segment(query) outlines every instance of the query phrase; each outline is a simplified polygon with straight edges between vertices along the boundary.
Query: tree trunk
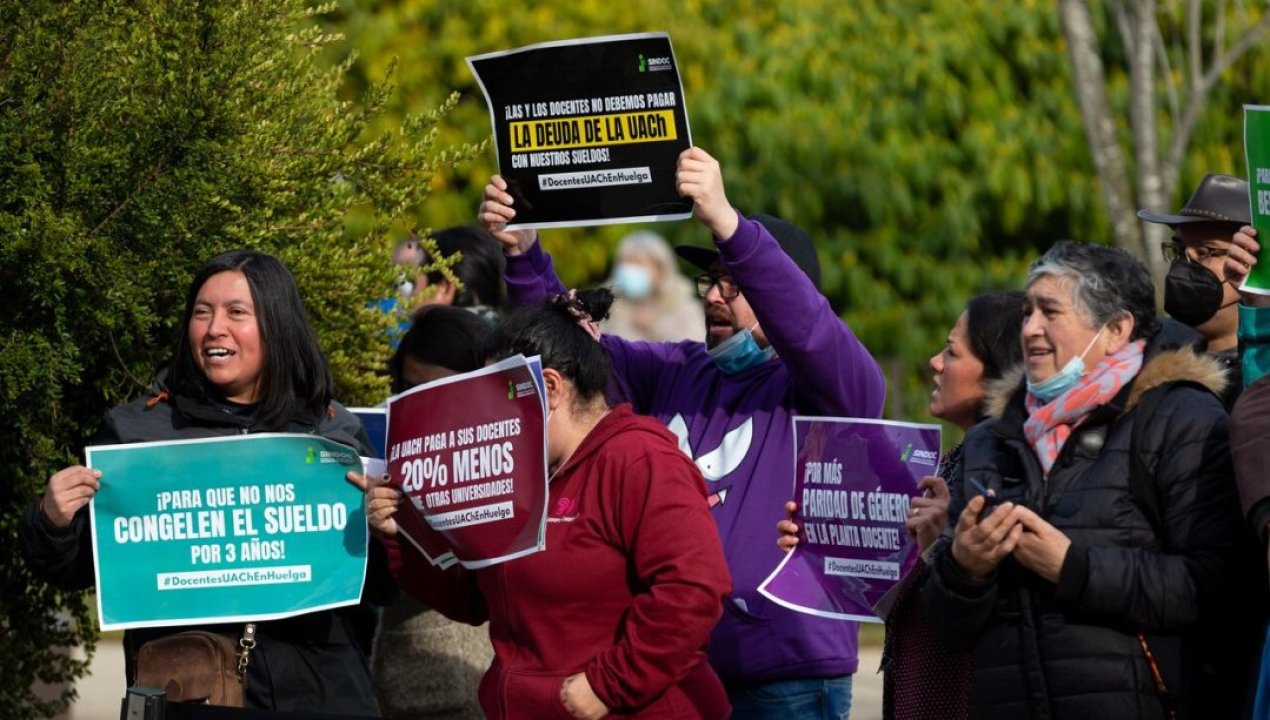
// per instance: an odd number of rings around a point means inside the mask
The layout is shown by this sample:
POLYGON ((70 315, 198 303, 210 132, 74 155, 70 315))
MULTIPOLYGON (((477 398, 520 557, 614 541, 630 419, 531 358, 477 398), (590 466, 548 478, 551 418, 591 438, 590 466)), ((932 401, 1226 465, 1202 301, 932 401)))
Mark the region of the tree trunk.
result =
POLYGON ((1073 73, 1073 79, 1094 166, 1097 173, 1117 245, 1140 257, 1146 257, 1123 152, 1118 141, 1116 126, 1107 94, 1105 75, 1097 38, 1086 2, 1082 0, 1060 0, 1060 13, 1073 73))
MULTIPOLYGON (((1138 206, 1157 212, 1167 212, 1170 199, 1162 179, 1156 101, 1155 74, 1156 62, 1154 41, 1157 30, 1155 0, 1136 0, 1133 5, 1132 26, 1133 45, 1129 54, 1130 88, 1130 114, 1137 172, 1138 206)), ((1161 244, 1170 235, 1167 226, 1142 221, 1144 251, 1140 256, 1149 266, 1159 288, 1165 273, 1161 244)))

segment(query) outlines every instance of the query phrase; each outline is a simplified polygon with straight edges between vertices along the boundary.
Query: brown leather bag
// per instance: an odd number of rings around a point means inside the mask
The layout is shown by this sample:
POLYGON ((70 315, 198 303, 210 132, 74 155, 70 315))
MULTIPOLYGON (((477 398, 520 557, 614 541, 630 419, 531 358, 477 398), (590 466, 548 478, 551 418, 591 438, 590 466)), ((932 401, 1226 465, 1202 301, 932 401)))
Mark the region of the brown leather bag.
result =
POLYGON ((221 706, 242 707, 244 702, 245 655, 240 669, 240 657, 233 639, 217 633, 202 631, 185 631, 146 642, 138 651, 136 684, 165 690, 168 702, 199 703, 221 706))

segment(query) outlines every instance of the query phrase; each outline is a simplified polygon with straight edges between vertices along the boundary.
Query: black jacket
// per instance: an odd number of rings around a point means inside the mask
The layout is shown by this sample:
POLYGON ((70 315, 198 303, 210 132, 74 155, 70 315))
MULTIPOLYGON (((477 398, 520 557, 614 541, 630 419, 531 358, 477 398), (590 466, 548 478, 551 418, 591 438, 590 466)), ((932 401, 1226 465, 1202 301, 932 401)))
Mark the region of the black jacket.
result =
MULTIPOLYGON (((310 710, 321 707, 325 712, 376 715, 364 643, 369 609, 360 605, 306 614, 288 619, 258 623, 258 643, 249 660, 246 690, 247 705, 282 710, 310 710)), ((248 433, 258 430, 250 409, 163 392, 151 398, 142 398, 108 411, 102 431, 91 441, 94 445, 205 438, 248 433)), ((39 500, 28 506, 19 527, 20 547, 32 573, 65 590, 89 588, 95 580, 88 506, 78 511, 68 529, 56 529, 39 509, 39 500)), ((280 431, 316 434, 355 448, 363 455, 370 455, 369 444, 357 418, 333 401, 322 416, 299 413, 280 431)), ((136 629, 125 632, 124 645, 128 684, 135 676, 136 652, 143 642, 190 627, 136 629)), ((388 577, 381 549, 377 568, 373 551, 366 581, 388 577)), ((242 624, 201 627, 237 638, 242 634, 242 624)))
POLYGON ((1148 664, 1139 632, 1157 661, 1173 707, 1186 717, 1185 704, 1198 673, 1197 628, 1202 616, 1212 612, 1225 589, 1240 542, 1239 509, 1232 480, 1226 414, 1217 396, 1225 383, 1220 366, 1188 349, 1161 351, 1151 345, 1143 369, 1113 401, 1096 409, 1070 435, 1047 478, 1022 432, 1026 414, 1021 373, 989 394, 990 419, 971 430, 963 444, 964 481, 951 487, 950 522, 954 525, 967 500, 977 494, 967 482, 973 477, 1005 499, 1032 508, 1072 540, 1056 586, 1008 557, 988 579, 978 583, 964 574, 951 556, 951 530, 935 553, 922 599, 932 625, 954 644, 973 648, 975 669, 971 687, 971 718, 1164 718, 1165 704, 1148 664), (1147 422, 1141 441, 1163 521, 1163 537, 1157 537, 1147 516, 1135 502, 1129 486, 1131 434, 1133 422, 1147 422), (1136 418, 1133 410, 1144 391, 1172 382, 1152 417, 1136 418))

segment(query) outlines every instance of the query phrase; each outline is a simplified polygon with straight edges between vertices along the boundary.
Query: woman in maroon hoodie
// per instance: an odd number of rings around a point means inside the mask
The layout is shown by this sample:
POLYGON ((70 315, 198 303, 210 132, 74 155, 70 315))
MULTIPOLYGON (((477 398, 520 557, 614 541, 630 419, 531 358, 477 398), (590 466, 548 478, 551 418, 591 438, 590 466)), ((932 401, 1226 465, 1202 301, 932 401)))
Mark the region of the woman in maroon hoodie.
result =
POLYGON ((495 658, 479 689, 481 707, 489 718, 576 718, 595 720, 611 713, 641 718, 725 718, 730 711, 723 688, 706 661, 706 644, 731 584, 698 469, 678 448, 675 437, 657 421, 635 415, 627 405, 609 407, 603 395, 611 370, 596 327, 614 298, 606 289, 552 297, 541 307, 520 310, 498 328, 494 357, 541 355, 547 403, 547 452, 550 472, 546 551, 487 568, 438 570, 419 554, 395 541, 397 526, 392 516, 401 500, 396 490, 373 485, 368 492, 367 511, 372 528, 385 537, 393 573, 402 589, 455 620, 476 624, 489 620, 495 658))

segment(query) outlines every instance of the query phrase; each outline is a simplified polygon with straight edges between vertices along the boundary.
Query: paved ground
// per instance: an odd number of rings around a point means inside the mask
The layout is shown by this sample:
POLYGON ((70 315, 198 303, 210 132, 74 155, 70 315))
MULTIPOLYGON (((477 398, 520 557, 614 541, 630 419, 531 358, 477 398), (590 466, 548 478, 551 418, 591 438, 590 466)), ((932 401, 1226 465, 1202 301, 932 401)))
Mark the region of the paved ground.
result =
MULTIPOLYGON (((119 720, 120 701, 123 695, 124 677, 122 650, 118 639, 103 639, 98 646, 89 676, 81 679, 77 686, 79 697, 69 713, 58 717, 58 720, 119 720)), ((860 671, 854 680, 854 701, 850 720, 881 720, 881 674, 876 673, 880 657, 880 646, 866 629, 866 645, 861 648, 860 671)), ((880 641, 880 633, 876 633, 876 639, 880 641)))

